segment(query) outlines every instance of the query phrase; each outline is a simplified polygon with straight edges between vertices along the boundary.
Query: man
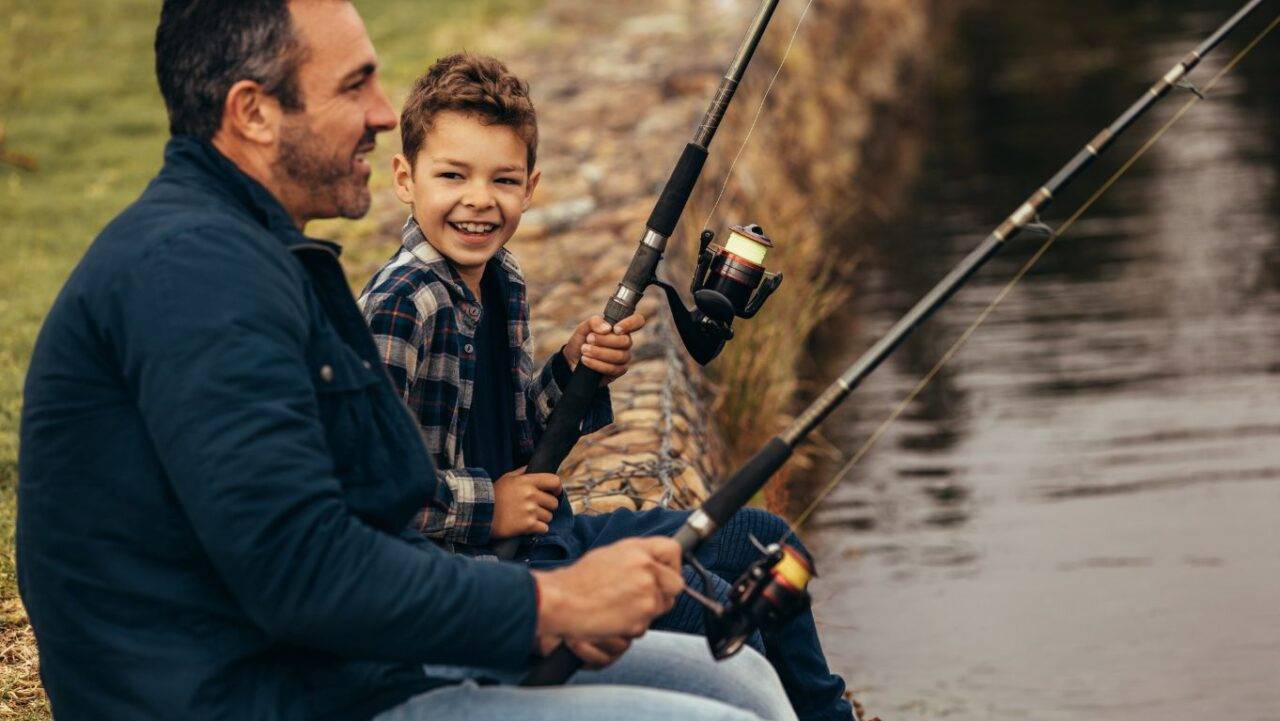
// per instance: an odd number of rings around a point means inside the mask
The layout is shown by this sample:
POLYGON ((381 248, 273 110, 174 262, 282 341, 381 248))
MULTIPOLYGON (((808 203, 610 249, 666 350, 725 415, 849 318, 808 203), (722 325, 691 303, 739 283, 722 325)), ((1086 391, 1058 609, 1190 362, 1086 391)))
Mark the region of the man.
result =
POLYGON ((644 717, 715 718, 791 717, 776 679, 757 655, 715 670, 695 639, 650 634, 609 668, 570 688, 538 691, 476 683, 519 676, 521 660, 564 639, 597 666, 613 662, 680 591, 679 550, 670 539, 638 539, 602 549, 561 570, 535 573, 517 564, 482 564, 438 551, 404 528, 415 510, 451 501, 436 477, 412 422, 387 382, 330 244, 306 238, 301 231, 315 217, 361 217, 369 208, 367 152, 396 119, 378 83, 376 57, 357 13, 346 0, 166 0, 156 38, 156 69, 172 132, 161 174, 94 241, 50 310, 30 363, 22 422, 17 542, 20 587, 40 648, 44 682, 58 719, 347 719, 644 717))

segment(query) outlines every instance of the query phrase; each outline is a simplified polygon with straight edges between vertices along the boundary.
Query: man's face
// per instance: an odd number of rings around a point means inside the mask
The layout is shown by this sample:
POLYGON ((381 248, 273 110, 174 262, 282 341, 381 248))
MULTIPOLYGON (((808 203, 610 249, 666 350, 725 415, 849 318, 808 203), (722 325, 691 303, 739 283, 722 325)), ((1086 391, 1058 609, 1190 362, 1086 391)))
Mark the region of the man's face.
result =
POLYGON ((436 115, 410 174, 402 156, 396 160, 396 191, 401 200, 412 204, 414 216, 430 243, 451 261, 466 281, 474 287, 482 276, 485 263, 511 238, 518 226, 522 213, 527 209, 538 180, 538 172, 530 173, 527 164, 527 146, 511 127, 498 125, 486 125, 476 116, 454 111, 447 111, 436 115))
POLYGON ((376 133, 395 128, 397 116, 378 83, 376 54, 352 3, 333 0, 295 0, 289 4, 294 24, 307 53, 297 75, 305 109, 285 114, 281 124, 279 154, 274 164, 284 204, 300 224, 315 218, 335 217, 358 218, 367 213, 370 206, 368 153, 374 149, 376 133))

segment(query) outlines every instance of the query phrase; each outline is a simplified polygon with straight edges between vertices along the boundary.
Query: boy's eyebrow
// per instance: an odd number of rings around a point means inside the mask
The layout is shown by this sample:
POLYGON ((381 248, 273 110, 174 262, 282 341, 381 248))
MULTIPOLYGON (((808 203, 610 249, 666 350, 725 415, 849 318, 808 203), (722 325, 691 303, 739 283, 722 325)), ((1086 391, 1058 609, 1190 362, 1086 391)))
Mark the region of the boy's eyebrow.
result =
MULTIPOLYGON (((461 160, 443 157, 433 157, 432 161, 440 164, 469 169, 471 168, 471 164, 461 160)), ((525 169, 524 165, 514 164, 509 164, 496 167, 495 172, 523 172, 525 169)))

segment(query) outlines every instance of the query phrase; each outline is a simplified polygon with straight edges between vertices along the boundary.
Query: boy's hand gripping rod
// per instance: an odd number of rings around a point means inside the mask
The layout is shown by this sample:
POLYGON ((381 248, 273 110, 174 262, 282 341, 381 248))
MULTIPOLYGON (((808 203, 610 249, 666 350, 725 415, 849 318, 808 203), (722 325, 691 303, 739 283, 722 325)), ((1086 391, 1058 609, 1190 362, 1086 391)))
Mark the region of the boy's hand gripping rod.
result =
MULTIPOLYGON (((775 10, 779 0, 763 0, 691 142, 686 145, 646 224, 647 228, 621 282, 608 302, 603 315, 607 322, 614 324, 633 314, 646 288, 656 282, 656 269, 699 176, 708 155, 708 147, 718 127, 775 10)), ((579 362, 555 408, 527 466, 528 473, 555 473, 580 436, 580 427, 600 386, 602 375, 579 362)), ((681 337, 700 363, 706 363, 720 350, 725 339, 708 339, 686 323, 681 329, 681 337)), ((499 558, 508 559, 514 557, 521 539, 513 538, 494 543, 494 551, 499 558)), ((672 311, 688 320, 688 312, 677 302, 672 311)), ((723 332, 729 332, 725 321, 723 332)), ((707 240, 704 233, 704 253, 707 240)), ((775 275, 773 286, 780 277, 775 275)))
MULTIPOLYGON (((862 355, 803 412, 780 436, 775 436, 728 479, 674 534, 686 557, 745 505, 787 460, 796 446, 910 335, 925 320, 952 295, 1009 240, 1026 228, 1038 224, 1038 211, 1048 206, 1056 194, 1079 174, 1140 116, 1176 86, 1197 92, 1182 81, 1185 75, 1264 0, 1251 0, 1158 81, 1109 126, 1102 131, 1025 202, 895 324, 888 333, 862 355)), ((563 644, 520 681, 522 686, 543 686, 563 684, 582 664, 563 644)))

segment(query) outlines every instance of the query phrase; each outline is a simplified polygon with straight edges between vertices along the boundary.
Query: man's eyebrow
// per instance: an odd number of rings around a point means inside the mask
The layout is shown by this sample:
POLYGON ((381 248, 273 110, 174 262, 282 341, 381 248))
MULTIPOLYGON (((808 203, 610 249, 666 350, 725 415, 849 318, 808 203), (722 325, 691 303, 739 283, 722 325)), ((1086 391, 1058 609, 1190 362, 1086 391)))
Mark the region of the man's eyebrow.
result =
POLYGON ((367 77, 375 73, 377 69, 377 64, 373 62, 369 62, 345 75, 342 80, 342 85, 346 83, 367 77))

